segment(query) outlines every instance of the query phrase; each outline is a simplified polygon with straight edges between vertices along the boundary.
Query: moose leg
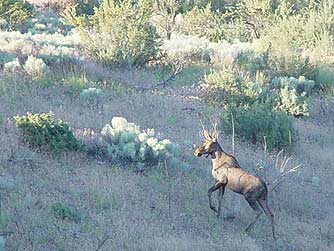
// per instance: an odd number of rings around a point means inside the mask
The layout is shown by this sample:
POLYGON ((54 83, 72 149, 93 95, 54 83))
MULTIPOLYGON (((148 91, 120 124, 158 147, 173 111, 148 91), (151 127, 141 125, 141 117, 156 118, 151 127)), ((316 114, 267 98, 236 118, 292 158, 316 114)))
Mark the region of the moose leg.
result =
POLYGON ((273 239, 276 241, 275 232, 274 220, 274 216, 269 207, 266 199, 261 198, 257 200, 259 201, 258 202, 261 207, 265 213, 266 215, 269 219, 271 223, 273 239))
POLYGON ((244 230, 247 232, 249 232, 253 227, 256 222, 261 214, 262 214, 262 212, 258 205, 256 200, 252 198, 246 198, 247 201, 251 207, 256 213, 257 214, 255 220, 249 224, 249 226, 244 230))
POLYGON ((222 203, 223 197, 225 190, 225 185, 222 185, 219 189, 218 200, 219 204, 218 206, 218 210, 217 217, 220 217, 221 213, 222 203))
POLYGON ((218 189, 226 184, 224 181, 218 181, 216 184, 211 187, 208 191, 209 203, 210 209, 211 209, 217 213, 218 213, 217 209, 212 205, 212 201, 211 197, 212 193, 218 189))

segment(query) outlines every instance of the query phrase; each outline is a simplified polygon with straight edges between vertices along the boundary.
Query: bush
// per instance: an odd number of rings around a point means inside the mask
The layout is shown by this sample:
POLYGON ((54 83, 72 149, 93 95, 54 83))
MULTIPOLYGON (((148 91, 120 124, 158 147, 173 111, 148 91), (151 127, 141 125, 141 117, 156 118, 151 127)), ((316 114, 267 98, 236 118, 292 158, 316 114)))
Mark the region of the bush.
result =
POLYGON ((103 0, 92 16, 81 16, 77 15, 75 8, 68 8, 64 15, 70 24, 74 25, 78 30, 80 34, 82 43, 94 57, 106 64, 135 65, 140 65, 145 64, 155 59, 159 51, 160 45, 157 34, 154 28, 150 23, 150 19, 152 11, 151 4, 145 0, 139 0, 134 4, 132 0, 117 1, 115 0, 103 0))
POLYGON ((288 87, 292 89, 295 89, 297 93, 301 95, 301 94, 305 93, 305 95, 309 96, 313 93, 312 92, 315 87, 315 81, 311 80, 308 79, 303 76, 299 76, 299 78, 298 79, 293 77, 276 77, 272 80, 272 84, 277 88, 288 87))
POLYGON ((68 124, 60 120, 55 121, 54 114, 50 112, 51 113, 47 113, 35 114, 27 113, 27 116, 16 116, 14 117, 17 127, 21 130, 21 134, 23 141, 33 147, 44 148, 50 151, 58 152, 66 150, 77 150, 79 147, 79 143, 74 136, 68 124))
POLYGON ((297 79, 293 77, 280 77, 272 79, 273 88, 276 88, 277 92, 274 107, 275 110, 283 111, 290 115, 299 116, 309 116, 308 105, 308 96, 310 96, 315 86, 315 82, 313 80, 309 80, 302 76, 297 79))
POLYGON ((233 104, 237 106, 244 104, 251 104, 261 97, 261 95, 266 87, 264 82, 257 81, 257 79, 250 76, 244 72, 239 70, 231 65, 224 65, 223 68, 217 71, 214 71, 209 74, 204 76, 203 84, 201 86, 204 90, 204 97, 209 103, 228 104, 233 104))
POLYGON ((73 221, 73 222, 77 223, 81 221, 81 214, 75 210, 67 206, 62 203, 58 202, 59 203, 54 203, 51 207, 52 212, 57 219, 73 221))
POLYGON ((196 6, 190 11, 185 13, 180 24, 178 28, 178 32, 187 35, 191 35, 200 37, 204 37, 212 41, 217 41, 221 39, 223 35, 221 27, 223 20, 219 12, 213 12, 211 9, 211 4, 208 4, 205 8, 201 8, 196 6))
POLYGON ((3 28, 10 28, 8 29, 16 28, 25 23, 28 19, 34 15, 34 9, 32 5, 25 1, 19 0, 1 0, 0 3, 0 20, 3 19, 2 26, 2 28, 0 24, 0 29, 3 28))
POLYGON ((252 50, 245 50, 239 52, 237 57, 236 60, 236 64, 242 69, 253 74, 260 71, 266 71, 268 68, 268 57, 267 53, 263 53, 259 54, 255 52, 252 50))
POLYGON ((41 77, 48 71, 48 67, 47 66, 42 59, 37 58, 32 55, 29 55, 23 67, 26 72, 33 78, 37 78, 41 77))
POLYGON ((269 150, 285 148, 289 148, 295 141, 295 130, 294 130, 291 118, 287 115, 281 112, 273 112, 271 107, 263 104, 256 104, 250 107, 246 106, 234 108, 228 107, 222 115, 222 124, 224 133, 228 134, 232 134, 232 113, 233 117, 235 129, 235 134, 242 139, 249 140, 254 144, 266 144, 267 149, 269 150))
POLYGON ((308 116, 309 114, 307 99, 306 94, 305 92, 299 95, 296 89, 288 86, 283 86, 285 87, 280 88, 278 95, 278 96, 275 101, 275 102, 274 110, 282 111, 287 113, 288 114, 296 116, 308 116))
POLYGON ((140 130, 140 127, 133 123, 129 123, 125 118, 119 117, 114 117, 111 122, 111 124, 107 124, 103 127, 102 132, 103 138, 107 144, 107 150, 108 154, 113 160, 118 161, 123 160, 140 164, 156 165, 164 161, 168 164, 176 161, 176 157, 178 154, 178 148, 167 139, 161 140, 155 137, 155 133, 154 129, 140 130))
POLYGON ((4 64, 4 70, 7 72, 14 73, 22 69, 21 65, 20 64, 18 59, 16 58, 15 60, 8 62, 4 64))

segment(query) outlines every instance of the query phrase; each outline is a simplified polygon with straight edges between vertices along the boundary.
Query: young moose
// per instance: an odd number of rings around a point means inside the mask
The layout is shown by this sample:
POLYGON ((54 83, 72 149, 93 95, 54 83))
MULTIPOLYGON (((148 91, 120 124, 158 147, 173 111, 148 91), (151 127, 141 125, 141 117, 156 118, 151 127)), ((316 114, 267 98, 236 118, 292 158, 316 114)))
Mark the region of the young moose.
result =
POLYGON ((207 130, 203 129, 205 141, 202 145, 195 150, 194 155, 199 157, 205 154, 212 157, 212 175, 217 182, 208 190, 209 202, 210 209, 216 212, 219 218, 221 212, 222 200, 226 187, 235 192, 243 195, 251 207, 256 213, 257 215, 255 219, 245 230, 247 233, 251 229, 259 217, 262 213, 261 208, 269 219, 270 219, 272 230, 273 239, 276 240, 275 236, 274 221, 274 216, 268 206, 267 199, 268 190, 264 181, 259 178, 252 175, 241 169, 236 159, 231 155, 225 153, 217 141, 217 133, 216 128, 211 135, 207 130), (218 211, 212 204, 211 197, 212 193, 219 189, 218 202, 218 211))

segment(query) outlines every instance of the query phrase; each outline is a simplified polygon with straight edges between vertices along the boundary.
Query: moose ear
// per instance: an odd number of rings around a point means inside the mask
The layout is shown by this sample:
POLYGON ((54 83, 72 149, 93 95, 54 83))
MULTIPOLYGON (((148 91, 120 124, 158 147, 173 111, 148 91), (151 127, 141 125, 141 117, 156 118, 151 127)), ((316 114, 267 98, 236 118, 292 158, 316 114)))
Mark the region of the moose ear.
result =
POLYGON ((215 143, 218 139, 218 135, 216 131, 214 131, 211 136, 213 141, 215 141, 215 143))

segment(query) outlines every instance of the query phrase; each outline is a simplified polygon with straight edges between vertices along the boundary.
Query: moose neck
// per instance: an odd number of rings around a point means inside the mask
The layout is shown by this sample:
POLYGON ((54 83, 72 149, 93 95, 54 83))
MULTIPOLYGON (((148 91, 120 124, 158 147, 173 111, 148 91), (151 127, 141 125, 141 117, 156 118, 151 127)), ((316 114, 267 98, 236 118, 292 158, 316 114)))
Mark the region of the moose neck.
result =
POLYGON ((223 150, 219 144, 218 145, 218 146, 216 150, 211 153, 212 161, 213 162, 213 166, 221 160, 222 157, 223 159, 226 155, 226 154, 223 150))

